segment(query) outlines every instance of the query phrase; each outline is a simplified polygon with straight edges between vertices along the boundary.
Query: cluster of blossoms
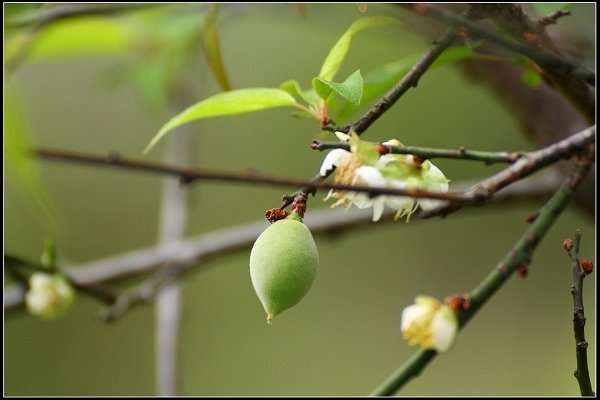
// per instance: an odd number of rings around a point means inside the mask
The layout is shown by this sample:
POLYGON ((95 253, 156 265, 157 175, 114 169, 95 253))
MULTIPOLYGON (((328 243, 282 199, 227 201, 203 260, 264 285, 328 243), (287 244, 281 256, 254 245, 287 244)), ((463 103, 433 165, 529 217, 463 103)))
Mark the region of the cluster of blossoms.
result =
POLYGON ((36 315, 45 319, 53 319, 65 313, 73 303, 75 298, 75 291, 73 288, 62 275, 56 274, 51 275, 43 272, 37 272, 32 275, 29 280, 29 289, 25 297, 25 302, 29 313, 36 315))
MULTIPOLYGON (((350 135, 339 132, 335 134, 343 141, 349 142, 351 151, 336 149, 328 153, 320 169, 320 174, 324 176, 335 168, 335 183, 351 185, 364 185, 368 186, 398 189, 415 189, 442 192, 447 192, 449 181, 439 169, 428 160, 421 160, 412 155, 388 154, 380 154, 375 144, 361 141, 356 134, 350 135)), ((332 198, 338 199, 332 207, 343 205, 349 207, 353 205, 359 208, 373 207, 373 221, 378 221, 381 217, 386 206, 396 211, 395 219, 406 217, 407 221, 419 206, 426 211, 434 209, 440 205, 439 200, 401 196, 382 195, 371 197, 365 193, 330 190, 325 200, 332 198)), ((400 146, 400 142, 394 139, 382 144, 400 146)))

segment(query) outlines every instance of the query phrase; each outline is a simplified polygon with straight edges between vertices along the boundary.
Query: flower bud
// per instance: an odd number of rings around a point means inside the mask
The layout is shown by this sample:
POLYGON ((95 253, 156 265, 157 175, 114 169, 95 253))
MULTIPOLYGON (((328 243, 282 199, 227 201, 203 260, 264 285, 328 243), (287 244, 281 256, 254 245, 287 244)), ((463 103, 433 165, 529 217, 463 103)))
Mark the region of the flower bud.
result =
POLYGON ((29 278, 29 289, 25 297, 25 302, 29 313, 45 319, 52 319, 60 316, 70 308, 75 298, 75 292, 73 288, 63 276, 58 274, 51 275, 46 273, 36 272, 29 278))

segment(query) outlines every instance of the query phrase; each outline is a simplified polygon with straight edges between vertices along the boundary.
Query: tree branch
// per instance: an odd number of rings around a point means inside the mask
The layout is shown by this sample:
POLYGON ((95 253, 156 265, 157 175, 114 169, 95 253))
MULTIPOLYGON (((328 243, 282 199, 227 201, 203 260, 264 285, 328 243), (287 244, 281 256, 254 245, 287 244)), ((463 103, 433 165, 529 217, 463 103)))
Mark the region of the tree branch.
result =
POLYGON ((594 396, 595 394, 592 387, 589 374, 587 354, 587 350, 588 344, 585 338, 585 328, 586 320, 584 311, 583 292, 583 282, 588 272, 582 268, 579 256, 579 248, 581 237, 581 233, 578 229, 575 234, 574 238, 571 242, 572 248, 570 249, 565 246, 572 261, 573 281, 571 288, 574 303, 573 322, 576 347, 576 354, 577 368, 574 375, 578 382, 580 390, 582 396, 594 396))
POLYGON ((566 75, 572 75, 594 87, 595 85, 595 74, 584 67, 575 65, 566 60, 547 51, 527 44, 511 40, 496 34, 465 18, 455 14, 444 12, 433 7, 429 6, 405 6, 421 14, 427 15, 444 22, 456 28, 466 28, 470 35, 485 39, 522 54, 526 56, 544 68, 566 75))
POLYGON ((354 132, 359 135, 365 131, 390 108, 412 87, 416 87, 420 79, 437 58, 448 48, 449 48, 459 36, 454 29, 448 33, 427 52, 411 69, 399 82, 395 85, 370 109, 357 122, 341 130, 347 133, 354 132))
POLYGON ((203 180, 208 181, 233 182, 255 184, 263 184, 271 186, 303 187, 310 191, 316 189, 348 190, 368 193, 374 196, 383 194, 438 199, 452 201, 462 201, 462 195, 457 192, 451 192, 443 193, 412 189, 398 189, 326 183, 316 179, 311 181, 289 178, 280 178, 253 172, 240 173, 200 169, 186 168, 146 161, 125 158, 113 153, 108 156, 45 148, 38 148, 33 151, 38 156, 45 159, 68 161, 100 166, 107 166, 131 170, 171 175, 178 177, 182 183, 189 184, 195 181, 203 180))
MULTIPOLYGON (((386 145, 382 143, 377 143, 381 148, 386 149, 386 153, 399 154, 410 154, 420 156, 426 159, 441 158, 482 161, 487 164, 500 163, 513 163, 526 153, 522 152, 494 152, 471 150, 462 147, 458 150, 427 148, 408 146, 400 146, 386 145)), ((317 140, 313 140, 311 147, 312 149, 321 151, 331 149, 343 149, 349 152, 351 147, 349 143, 343 142, 334 142, 317 140)))
POLYGON ((425 218, 437 215, 445 216, 460 209, 466 205, 481 204, 491 199, 497 191, 518 180, 562 159, 569 158, 578 152, 585 150, 585 148, 595 142, 595 126, 592 126, 554 144, 539 150, 525 154, 509 167, 498 173, 478 183, 471 188, 463 192, 464 197, 462 203, 456 203, 444 205, 434 210, 420 214, 425 218))
MULTIPOLYGON (((552 197, 539 211, 538 215, 529 228, 505 257, 481 282, 466 298, 468 302, 464 309, 458 313, 460 329, 463 329, 476 313, 502 286, 514 272, 522 266, 530 264, 534 251, 559 216, 567 207, 573 198, 578 187, 588 172, 593 162, 593 156, 590 154, 579 157, 573 172, 567 177, 561 186, 552 197)), ((386 380, 371 393, 372 396, 388 396, 393 394, 409 381, 419 375, 428 364, 437 356, 437 352, 430 350, 421 350, 416 353, 386 380)))

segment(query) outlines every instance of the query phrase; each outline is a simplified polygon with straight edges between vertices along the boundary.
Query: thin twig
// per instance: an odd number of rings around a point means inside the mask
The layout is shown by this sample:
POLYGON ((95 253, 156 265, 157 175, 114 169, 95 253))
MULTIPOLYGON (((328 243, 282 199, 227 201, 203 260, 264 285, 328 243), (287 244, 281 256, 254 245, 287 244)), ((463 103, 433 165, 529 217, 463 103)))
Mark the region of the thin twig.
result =
POLYGON ((422 217, 429 217, 437 215, 445 216, 462 208, 467 205, 474 205, 481 204, 491 199, 495 194, 499 190, 518 180, 562 159, 570 158, 575 154, 582 151, 589 145, 595 142, 595 126, 592 126, 554 144, 539 150, 525 154, 521 157, 513 164, 500 172, 478 183, 471 188, 463 192, 464 196, 462 203, 455 203, 444 205, 438 208, 428 212, 422 213, 422 217))
POLYGON ((563 17, 571 15, 571 12, 568 10, 557 10, 549 15, 542 18, 538 21, 538 25, 540 30, 544 30, 548 25, 552 25, 557 23, 558 19, 562 18, 563 17))
POLYGON ((398 189, 326 183, 318 180, 307 180, 288 178, 280 178, 253 172, 240 173, 180 167, 153 162, 125 158, 115 154, 107 156, 62 150, 43 148, 39 148, 33 151, 40 157, 46 159, 78 162, 93 165, 114 167, 132 170, 178 176, 183 183, 189 184, 195 181, 207 181, 236 182, 254 184, 263 184, 271 186, 300 187, 307 188, 307 193, 317 189, 327 189, 342 190, 368 193, 374 196, 384 194, 437 199, 451 201, 462 201, 462 193, 454 192, 441 193, 414 189, 398 189))
POLYGON ((453 30, 431 48, 411 69, 399 82, 395 85, 355 123, 343 129, 345 133, 355 132, 359 135, 366 130, 402 97, 402 95, 412 87, 416 87, 420 79, 437 58, 458 38, 458 34, 453 30))
MULTIPOLYGON (((482 161, 487 164, 500 163, 513 163, 523 156, 524 152, 494 152, 471 150, 462 147, 458 150, 427 148, 408 146, 402 146, 386 145, 382 143, 377 143, 388 152, 394 154, 410 154, 420 156, 427 159, 438 158, 443 158, 467 160, 482 161)), ((349 143, 343 142, 333 142, 317 140, 313 140, 313 144, 311 148, 320 151, 339 148, 349 151, 351 147, 349 143)))
POLYGON ((572 241, 572 248, 567 250, 572 261, 573 283, 571 290, 574 304, 573 319, 574 332, 576 347, 575 351, 576 355, 577 368, 574 375, 578 382, 580 390, 582 396, 595 396, 590 380, 587 355, 587 350, 588 344, 585 337, 585 327, 586 321, 584 309, 583 294, 583 281, 587 274, 582 267, 579 256, 579 249, 581 238, 581 232, 577 230, 572 241))
POLYGON ((475 36, 485 39, 522 54, 534 61, 541 66, 553 71, 559 72, 565 75, 573 75, 590 85, 595 86, 595 73, 582 66, 575 65, 562 58, 542 49, 498 35, 463 17, 455 14, 444 12, 433 7, 429 6, 407 6, 412 10, 427 15, 444 22, 456 28, 462 27, 468 29, 469 35, 475 36))
MULTIPOLYGON (((502 261, 483 279, 479 285, 470 292, 468 306, 458 314, 460 329, 463 329, 476 313, 502 286, 519 267, 530 264, 534 252, 541 241, 557 219, 570 203, 577 189, 587 174, 593 162, 593 155, 579 156, 574 170, 564 181, 562 185, 540 210, 536 219, 502 261)), ((371 393, 372 396, 386 396, 393 395, 409 381, 419 375, 423 370, 438 354, 432 350, 420 350, 371 393)))
POLYGON ((77 292, 88 295, 102 302, 110 305, 116 301, 117 297, 115 293, 109 289, 96 283, 89 283, 85 284, 80 282, 75 279, 67 272, 61 270, 51 271, 46 268, 39 263, 8 254, 4 254, 4 266, 18 283, 24 293, 28 286, 28 277, 35 272, 41 272, 50 274, 55 273, 59 273, 64 276, 71 285, 75 288, 77 292), (24 270, 30 270, 27 272, 24 270))

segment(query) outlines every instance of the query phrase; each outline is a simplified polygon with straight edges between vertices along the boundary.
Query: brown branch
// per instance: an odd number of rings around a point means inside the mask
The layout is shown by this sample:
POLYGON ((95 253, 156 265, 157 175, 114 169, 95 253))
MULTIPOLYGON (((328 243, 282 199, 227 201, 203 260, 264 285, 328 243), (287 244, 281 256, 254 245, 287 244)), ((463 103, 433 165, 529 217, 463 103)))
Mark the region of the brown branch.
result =
MULTIPOLYGON (((471 150, 462 147, 458 150, 427 148, 408 146, 400 146, 386 145, 382 143, 377 144, 387 152, 393 154, 409 154, 421 156, 426 159, 439 158, 459 159, 464 160, 482 161, 487 164, 491 164, 500 162, 505 163, 513 163, 523 156, 524 152, 494 152, 471 150)), ((349 143, 343 142, 331 142, 318 140, 314 139, 311 145, 312 149, 321 151, 325 150, 338 148, 350 151, 351 147, 349 143)))
POLYGON ((463 192, 464 197, 461 203, 448 204, 434 210, 420 214, 425 218, 437 215, 445 216, 460 209, 466 205, 481 204, 491 199, 497 191, 516 181, 560 160, 569 158, 575 154, 586 149, 586 147, 595 142, 595 125, 584 130, 554 144, 534 152, 527 153, 516 162, 500 172, 478 183, 469 189, 463 192))
POLYGON ((455 14, 444 12, 428 5, 426 6, 407 6, 412 10, 421 14, 427 15, 444 22, 456 28, 466 28, 470 35, 491 41, 506 48, 517 52, 526 56, 544 68, 565 75, 570 75, 574 76, 590 85, 595 86, 595 73, 582 66, 575 65, 564 59, 538 47, 535 47, 525 43, 508 39, 502 36, 498 35, 463 17, 455 14))
POLYGON ((574 305, 573 318, 573 324, 576 347, 576 358, 577 368, 574 374, 578 382, 582 396, 594 396, 594 394, 590 379, 588 366, 587 351, 588 344, 585 337, 585 330, 586 320, 584 308, 583 293, 583 285, 584 279, 591 271, 582 267, 583 260, 580 261, 580 257, 579 250, 581 238, 581 232, 577 230, 573 239, 567 239, 565 242, 565 247, 572 261, 572 267, 573 283, 571 290, 574 305))
POLYGON ((402 189, 382 188, 328 183, 316 180, 309 181, 300 179, 275 177, 254 172, 241 173, 189 168, 167 165, 161 163, 125 158, 113 153, 107 156, 63 150, 44 148, 38 148, 33 151, 38 156, 45 159, 77 162, 92 165, 113 167, 131 170, 171 175, 178 177, 185 185, 197 181, 209 181, 232 182, 254 184, 263 184, 271 186, 302 187, 310 191, 317 189, 329 189, 367 193, 373 196, 380 195, 391 195, 438 199, 454 202, 462 200, 462 193, 455 192, 440 193, 414 189, 402 189))
POLYGON ((402 97, 402 95, 412 87, 416 87, 420 79, 437 58, 458 38, 457 31, 453 30, 433 46, 411 69, 399 82, 395 85, 370 109, 358 121, 342 130, 346 133, 355 132, 359 135, 366 130, 402 97))

